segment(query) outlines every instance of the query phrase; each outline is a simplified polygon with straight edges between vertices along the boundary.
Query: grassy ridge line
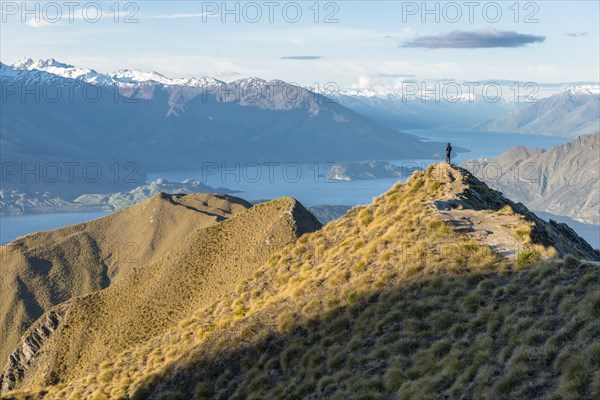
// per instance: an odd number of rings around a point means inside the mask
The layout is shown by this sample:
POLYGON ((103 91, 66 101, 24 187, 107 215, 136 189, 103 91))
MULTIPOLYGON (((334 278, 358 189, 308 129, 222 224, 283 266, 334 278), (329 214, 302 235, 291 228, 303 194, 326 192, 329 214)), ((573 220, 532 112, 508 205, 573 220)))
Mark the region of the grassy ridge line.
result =
POLYGON ((366 207, 358 207, 320 231, 305 235, 270 259, 255 275, 223 300, 199 311, 165 334, 120 354, 115 360, 106 361, 97 372, 80 379, 44 389, 47 398, 166 398, 301 398, 310 393, 337 398, 390 398, 428 398, 433 393, 484 395, 494 398, 527 394, 527 399, 549 394, 589 397, 596 386, 582 384, 577 365, 591 367, 589 377, 598 380, 594 358, 584 357, 581 348, 589 348, 599 323, 592 317, 600 311, 600 300, 592 296, 598 285, 598 271, 574 262, 549 261, 534 268, 529 264, 517 266, 440 221, 428 203, 445 194, 443 185, 424 174, 417 174, 405 185, 398 185, 366 207), (582 337, 563 344, 570 331, 584 327, 582 337), (534 375, 539 384, 533 390, 520 373, 534 375), (546 325, 535 326, 533 317, 542 312, 546 325), (543 363, 539 365, 540 343, 548 347, 543 363), (561 367, 574 364, 563 374, 561 367), (564 322, 566 333, 557 322, 564 322))

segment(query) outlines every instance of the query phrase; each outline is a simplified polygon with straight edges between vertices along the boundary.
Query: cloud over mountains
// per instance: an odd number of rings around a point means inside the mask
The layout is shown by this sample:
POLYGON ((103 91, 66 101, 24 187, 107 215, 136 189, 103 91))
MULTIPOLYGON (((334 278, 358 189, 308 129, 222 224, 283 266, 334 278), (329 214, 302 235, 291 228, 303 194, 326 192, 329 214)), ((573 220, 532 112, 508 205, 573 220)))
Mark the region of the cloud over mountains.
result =
POLYGON ((467 31, 462 31, 458 30, 443 34, 417 37, 402 44, 398 47, 417 48, 428 48, 432 49, 445 48, 497 48, 501 47, 510 48, 521 47, 533 43, 546 41, 544 36, 525 34, 512 31, 500 31, 493 29, 485 29, 487 30, 467 31))
POLYGON ((315 60, 323 58, 321 57, 323 56, 305 55, 307 56, 299 55, 296 55, 292 56, 284 56, 279 59, 286 60, 315 60))

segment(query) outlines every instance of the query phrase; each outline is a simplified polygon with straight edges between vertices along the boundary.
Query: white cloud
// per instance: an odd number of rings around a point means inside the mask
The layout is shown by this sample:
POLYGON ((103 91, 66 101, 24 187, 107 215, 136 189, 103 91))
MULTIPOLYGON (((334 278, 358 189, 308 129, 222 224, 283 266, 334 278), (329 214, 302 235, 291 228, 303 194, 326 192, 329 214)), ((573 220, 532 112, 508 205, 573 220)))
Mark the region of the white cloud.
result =
POLYGON ((370 76, 362 75, 358 77, 358 82, 354 84, 350 85, 352 89, 366 89, 371 88, 371 80, 370 76))
POLYGON ((26 21, 26 25, 27 25, 34 28, 51 27, 63 25, 59 22, 50 22, 43 19, 40 19, 32 18, 26 21))

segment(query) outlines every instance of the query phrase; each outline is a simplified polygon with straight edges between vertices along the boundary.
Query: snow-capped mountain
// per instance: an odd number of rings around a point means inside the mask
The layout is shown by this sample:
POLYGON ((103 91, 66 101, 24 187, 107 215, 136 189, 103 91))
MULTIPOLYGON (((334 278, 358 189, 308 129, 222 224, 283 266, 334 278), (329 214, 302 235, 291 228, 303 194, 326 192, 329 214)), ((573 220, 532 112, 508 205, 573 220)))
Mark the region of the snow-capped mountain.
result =
POLYGON ((538 101, 520 110, 512 112, 487 122, 477 125, 472 129, 480 131, 507 132, 539 134, 574 137, 584 134, 600 132, 600 85, 584 85, 570 88, 560 93, 538 101))
POLYGON ((567 89, 571 94, 578 95, 600 95, 600 85, 582 85, 580 86, 576 86, 572 88, 567 89))
POLYGON ((107 76, 99 73, 92 69, 80 68, 51 59, 34 61, 30 58, 24 58, 12 65, 12 68, 18 71, 41 71, 61 77, 66 78, 80 80, 92 84, 111 84, 112 80, 107 76))
POLYGON ((375 120, 397 129, 426 129, 440 127, 468 128, 476 124, 502 115, 509 111, 518 108, 519 104, 507 101, 493 103, 485 101, 477 96, 472 96, 465 93, 459 97, 447 99, 440 95, 436 100, 434 93, 413 94, 409 95, 397 90, 380 90, 365 89, 341 91, 336 97, 341 104, 375 120))
POLYGON ((100 73, 93 69, 85 68, 81 68, 52 59, 34 61, 27 57, 20 60, 11 66, 14 70, 21 71, 41 71, 65 78, 79 80, 90 84, 111 85, 121 86, 127 88, 140 83, 151 83, 174 86, 178 86, 201 87, 208 88, 216 84, 223 83, 211 77, 191 78, 169 78, 155 71, 145 72, 125 69, 121 69, 107 74, 100 73))
POLYGON ((149 82, 154 82, 166 85, 198 87, 208 88, 214 85, 222 84, 222 82, 210 77, 192 78, 169 78, 155 71, 148 72, 134 71, 126 69, 121 69, 107 75, 116 83, 131 84, 149 82))
MULTIPOLYGON (((103 174, 110 186, 115 173, 107 168, 117 163, 123 166, 132 163, 141 171, 158 171, 200 169, 204 162, 268 162, 357 161, 367 159, 439 158, 443 144, 424 141, 385 126, 309 90, 277 80, 268 81, 252 77, 226 83, 210 78, 169 78, 155 72, 142 72, 123 69, 107 74, 88 68, 81 68, 51 59, 36 62, 26 59, 12 66, 1 64, 0 85, 5 96, 0 112, 2 145, 0 149, 2 159, 15 164, 49 162, 78 162, 80 166, 90 162, 99 162, 107 169, 103 174), (54 90, 45 90, 45 86, 67 88, 57 99, 54 90)), ((4 188, 16 187, 24 191, 39 190, 43 183, 20 182, 17 175, 9 182, 3 182, 4 188)), ((44 190, 76 194, 72 182, 68 188, 52 182, 44 190)), ((100 183, 92 183, 82 193, 99 193, 100 183)))
POLYGON ((600 85, 588 84, 575 86, 563 83, 553 84, 537 84, 533 86, 526 82, 516 82, 496 80, 483 82, 471 89, 453 81, 431 81, 425 90, 418 84, 408 83, 398 89, 377 88, 373 89, 353 89, 340 91, 336 97, 344 105, 369 117, 398 129, 426 129, 438 127, 472 128, 486 131, 491 130, 511 132, 562 134, 571 128, 574 136, 595 131, 597 110, 596 102, 600 91, 600 85), (591 102, 583 109, 571 110, 568 118, 571 122, 564 124, 564 112, 575 106, 566 104, 563 110, 546 110, 548 115, 544 117, 531 115, 531 119, 527 124, 539 118, 535 126, 520 128, 516 122, 503 126, 506 116, 525 118, 524 115, 545 107, 544 104, 552 103, 558 94, 572 97, 571 102, 591 102), (499 99, 486 98, 481 91, 485 83, 496 87, 489 93, 499 93, 499 99), (461 87, 461 92, 457 91, 455 87, 461 87), (448 90, 444 90, 444 85, 448 85, 448 90), (575 118, 576 113, 582 114, 575 118))
POLYGON ((120 69, 111 73, 104 74, 88 68, 81 68, 52 59, 35 61, 29 58, 25 58, 10 66, 2 66, 6 72, 2 74, 2 79, 7 80, 15 79, 42 84, 66 84, 59 79, 67 79, 70 85, 89 84, 117 89, 120 95, 130 98, 141 99, 151 99, 158 91, 168 92, 170 109, 167 114, 177 113, 179 108, 186 102, 200 96, 205 100, 207 95, 213 95, 218 102, 234 102, 246 106, 253 106, 264 109, 286 110, 305 108, 311 116, 319 115, 320 103, 324 102, 323 96, 301 87, 289 84, 280 80, 268 81, 254 76, 229 82, 224 82, 211 77, 189 78, 170 78, 154 71, 147 72, 125 69, 120 69))

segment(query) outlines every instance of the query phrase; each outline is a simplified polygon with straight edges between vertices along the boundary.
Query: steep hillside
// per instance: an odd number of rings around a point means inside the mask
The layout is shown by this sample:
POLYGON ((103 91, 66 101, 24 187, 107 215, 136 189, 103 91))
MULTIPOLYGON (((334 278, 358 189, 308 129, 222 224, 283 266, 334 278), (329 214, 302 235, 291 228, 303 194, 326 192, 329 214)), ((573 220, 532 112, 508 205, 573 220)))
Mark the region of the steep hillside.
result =
POLYGON ((557 215, 564 215, 583 222, 600 225, 600 132, 592 135, 582 135, 571 142, 545 151, 537 149, 514 148, 496 158, 465 161, 464 166, 492 187, 503 192, 506 196, 523 203, 535 210, 545 211, 557 215))
POLYGON ((477 131, 486 131, 518 133, 527 133, 575 137, 584 134, 596 133, 600 128, 600 86, 590 86, 588 87, 577 87, 555 95, 540 100, 522 109, 514 111, 508 114, 487 122, 477 125, 473 129, 477 131))
POLYGON ((160 194, 140 204, 114 213, 100 219, 48 232, 34 233, 18 239, 0 248, 0 293, 0 358, 2 366, 9 355, 16 347, 19 338, 32 323, 52 307, 69 299, 103 289, 118 281, 140 266, 157 261, 196 229, 216 223, 249 208, 250 204, 238 198, 221 195, 194 194, 185 196, 160 194))
MULTIPOLYGON (((120 346, 124 344, 119 328, 131 320, 144 322, 145 309, 118 322, 113 318, 126 315, 106 308, 117 286, 72 302, 61 321, 48 314, 53 330, 33 364, 52 366, 43 376, 41 367, 26 372, 22 387, 33 398, 108 399, 163 399, 397 398, 401 399, 440 398, 564 398, 591 399, 600 395, 600 348, 596 339, 600 330, 600 273, 597 266, 581 263, 600 256, 564 225, 543 222, 522 206, 509 201, 463 170, 440 164, 414 174, 406 184, 399 184, 367 206, 353 208, 348 214, 313 233, 308 233, 264 261, 258 259, 251 274, 224 290, 217 301, 175 307, 175 316, 164 315, 173 302, 157 310, 166 326, 161 334, 154 318, 148 318, 149 339, 133 341, 115 356, 112 340, 98 343, 98 334, 112 328, 120 346), (90 349, 78 346, 89 337, 94 344, 90 349), (87 371, 73 369, 89 362, 87 371), (107 348, 110 356, 100 357, 107 348)), ((245 243, 220 235, 230 226, 243 223, 246 215, 262 213, 274 204, 294 204, 285 199, 259 205, 222 223, 197 231, 189 240, 201 240, 205 231, 224 249, 215 258, 227 257, 245 243)), ((190 257, 195 270, 204 270, 203 257, 190 257)), ((178 260, 182 247, 163 258, 178 260)), ((12 393, 6 399, 23 398, 24 393, 12 393)), ((243 235, 244 241, 256 239, 251 235, 243 235)), ((139 295, 131 293, 135 305, 139 295)))
POLYGON ((40 327, 35 323, 24 336, 24 342, 11 356, 4 374, 2 385, 9 388, 23 376, 25 384, 51 383, 59 377, 79 377, 104 360, 114 357, 125 348, 142 343, 174 326, 196 309, 210 305, 235 288, 240 282, 253 276, 256 268, 275 252, 296 239, 300 234, 317 229, 322 225, 313 216, 292 198, 284 198, 258 205, 218 224, 198 226, 186 237, 180 237, 160 259, 151 260, 145 265, 139 264, 126 275, 104 290, 69 300, 53 310, 64 323, 57 324, 51 336, 45 340, 38 355, 26 339, 35 336, 40 327))

